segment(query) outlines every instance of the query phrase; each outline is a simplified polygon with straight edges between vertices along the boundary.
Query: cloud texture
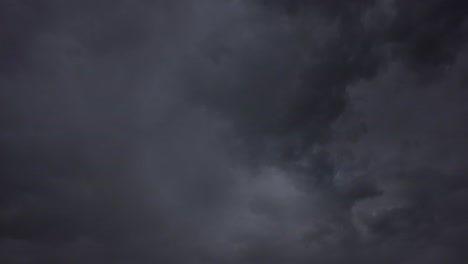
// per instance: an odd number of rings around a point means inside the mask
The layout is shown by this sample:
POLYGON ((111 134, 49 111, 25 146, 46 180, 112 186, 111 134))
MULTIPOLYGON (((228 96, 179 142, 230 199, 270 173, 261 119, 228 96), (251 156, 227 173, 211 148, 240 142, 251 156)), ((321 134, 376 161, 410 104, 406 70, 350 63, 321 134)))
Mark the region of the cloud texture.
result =
POLYGON ((465 263, 468 232, 466 205, 468 198, 468 168, 464 159, 468 148, 467 103, 468 35, 468 7, 465 1, 451 0, 410 1, 396 0, 322 1, 283 0, 229 1, 201 0, 27 1, 1 0, 0 5, 0 151, 1 159, 0 196, 0 263, 10 263, 314 263, 465 263))

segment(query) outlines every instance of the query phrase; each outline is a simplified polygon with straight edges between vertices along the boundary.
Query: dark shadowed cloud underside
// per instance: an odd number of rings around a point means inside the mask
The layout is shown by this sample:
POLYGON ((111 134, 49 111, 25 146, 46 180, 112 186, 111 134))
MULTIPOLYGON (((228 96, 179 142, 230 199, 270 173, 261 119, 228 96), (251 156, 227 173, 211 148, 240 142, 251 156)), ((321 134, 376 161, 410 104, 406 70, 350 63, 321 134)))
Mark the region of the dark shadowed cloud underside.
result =
POLYGON ((168 263, 186 264, 207 263, 251 264, 266 263, 356 263, 451 264, 466 263, 468 242, 468 165, 465 160, 468 155, 468 75, 468 2, 459 0, 429 0, 425 1, 379 0, 333 1, 306 0, 92 0, 0 0, 0 264, 83 263, 168 263))

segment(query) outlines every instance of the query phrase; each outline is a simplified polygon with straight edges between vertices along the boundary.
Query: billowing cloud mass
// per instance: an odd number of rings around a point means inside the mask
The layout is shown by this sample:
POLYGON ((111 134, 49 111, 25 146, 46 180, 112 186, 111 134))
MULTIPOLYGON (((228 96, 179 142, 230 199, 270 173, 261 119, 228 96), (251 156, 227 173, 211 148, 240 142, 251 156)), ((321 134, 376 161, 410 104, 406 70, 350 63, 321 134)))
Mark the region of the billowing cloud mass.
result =
POLYGON ((316 0, 174 0, 43 0, 0 0, 0 153, 2 161, 0 183, 0 263, 137 263, 232 263, 405 263, 466 263, 468 243, 468 166, 464 159, 468 156, 468 77, 468 3, 458 0, 403 1, 399 0, 320 1, 316 0))

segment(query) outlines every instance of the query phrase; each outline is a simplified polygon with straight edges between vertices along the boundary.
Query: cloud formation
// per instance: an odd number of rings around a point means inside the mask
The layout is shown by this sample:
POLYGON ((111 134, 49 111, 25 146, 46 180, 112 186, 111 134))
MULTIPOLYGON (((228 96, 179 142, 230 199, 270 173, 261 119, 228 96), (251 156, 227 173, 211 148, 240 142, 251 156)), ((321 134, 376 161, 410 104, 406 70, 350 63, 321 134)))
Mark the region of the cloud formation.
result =
POLYGON ((2 176, 0 180, 0 263, 421 263, 465 263, 468 215, 463 211, 468 192, 465 161, 468 128, 465 124, 467 92, 467 4, 457 0, 414 2, 396 0, 324 1, 279 0, 269 1, 162 0, 74 1, 4 1, 0 1, 0 99, 2 176))

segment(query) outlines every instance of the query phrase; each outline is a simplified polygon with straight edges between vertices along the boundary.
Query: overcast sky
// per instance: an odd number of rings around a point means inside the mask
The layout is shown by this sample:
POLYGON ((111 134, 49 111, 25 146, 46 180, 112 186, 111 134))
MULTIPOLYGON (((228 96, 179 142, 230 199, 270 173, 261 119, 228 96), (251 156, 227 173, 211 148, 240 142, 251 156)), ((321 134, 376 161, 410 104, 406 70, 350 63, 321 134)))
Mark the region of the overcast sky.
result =
POLYGON ((0 0, 0 262, 7 264, 152 264, 297 264, 374 264, 459 264, 468 262, 468 78, 468 2, 460 0, 155 0, 0 0))

